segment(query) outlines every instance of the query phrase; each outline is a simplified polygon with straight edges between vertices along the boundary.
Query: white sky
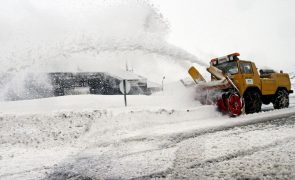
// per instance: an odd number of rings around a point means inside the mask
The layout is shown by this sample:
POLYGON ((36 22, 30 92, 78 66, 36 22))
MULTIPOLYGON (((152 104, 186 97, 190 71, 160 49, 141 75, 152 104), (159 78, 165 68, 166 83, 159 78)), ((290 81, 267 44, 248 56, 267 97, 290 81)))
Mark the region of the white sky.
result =
MULTIPOLYGON (((213 57, 222 56, 234 52, 241 52, 241 59, 247 59, 255 61, 260 68, 268 67, 293 71, 295 70, 295 58, 293 53, 295 49, 295 0, 151 0, 170 24, 170 33, 168 38, 170 42, 194 54, 207 62, 213 57)), ((65 19, 65 14, 59 11, 63 8, 57 8, 60 6, 69 6, 61 3, 78 4, 82 14, 83 4, 87 1, 69 0, 65 1, 53 0, 43 0, 44 5, 34 9, 30 5, 34 0, 0 0, 1 5, 0 8, 0 43, 12 37, 11 33, 15 31, 22 32, 25 37, 28 33, 22 31, 23 26, 18 25, 26 18, 30 17, 33 10, 36 15, 24 24, 25 28, 30 30, 41 29, 47 29, 55 35, 63 31, 62 27, 72 28, 70 25, 75 24, 76 19, 72 18, 67 27, 61 19, 65 19), (17 28, 14 27, 17 23, 17 28), (51 5, 53 7, 46 7, 51 5)), ((85 22, 87 30, 94 24, 90 18, 89 22, 85 22)), ((38 37, 38 33, 31 32, 34 36, 38 37)), ((105 17, 101 14, 100 19, 105 17)), ((43 37, 42 32, 39 36, 43 37)), ((89 7, 85 10, 89 11, 89 7)), ((98 11, 94 8, 93 11, 98 11)))
POLYGON ((277 69, 281 68, 290 71, 295 69, 295 58, 293 53, 295 49, 295 0, 151 0, 168 21, 172 30, 169 36, 169 41, 193 53, 207 61, 211 58, 217 56, 222 56, 234 52, 240 52, 242 59, 254 60, 259 67, 269 67, 277 69))

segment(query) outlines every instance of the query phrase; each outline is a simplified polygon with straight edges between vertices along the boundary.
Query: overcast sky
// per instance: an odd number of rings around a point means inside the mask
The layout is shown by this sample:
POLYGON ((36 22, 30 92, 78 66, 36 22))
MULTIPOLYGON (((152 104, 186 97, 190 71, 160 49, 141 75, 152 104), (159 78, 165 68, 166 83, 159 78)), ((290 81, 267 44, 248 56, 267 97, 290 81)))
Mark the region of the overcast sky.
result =
MULTIPOLYGON (((293 52, 295 52, 295 0, 150 0, 169 23, 170 25, 170 32, 168 39, 171 43, 177 45, 201 58, 204 62, 208 62, 212 57, 221 56, 234 52, 241 52, 241 59, 247 59, 255 61, 259 67, 263 68, 268 67, 278 69, 292 70, 295 69, 295 58, 293 52)), ((16 31, 21 32, 20 27, 29 29, 32 35, 38 37, 37 29, 50 29, 55 36, 63 30, 65 23, 69 23, 68 27, 74 29, 70 25, 75 24, 76 19, 85 13, 89 13, 89 8, 83 8, 88 1, 68 0, 61 1, 57 0, 0 0, 0 42, 3 48, 3 42, 10 41, 12 32, 16 31), (70 6, 80 6, 75 9, 81 9, 79 14, 72 18, 71 21, 61 21, 67 17, 63 10, 70 6), (27 16, 27 23, 22 23, 27 16), (32 8, 34 3, 37 8, 32 8)), ((90 22, 85 22, 85 30, 95 25, 93 18, 88 18, 90 22)), ((105 18, 108 22, 109 15, 99 14, 99 19, 105 18)), ((25 31, 19 34, 23 37, 28 35, 25 31)), ((90 9, 94 12, 98 9, 90 9)), ((44 34, 40 34, 39 36, 44 36, 44 34)), ((107 3, 110 1, 102 1, 107 3)))
POLYGON ((261 67, 269 67, 277 69, 281 68, 290 70, 295 69, 295 59, 294 55, 295 51, 295 0, 201 0, 151 0, 169 22, 171 31, 169 41, 193 53, 206 60, 211 57, 220 56, 236 51, 241 53, 241 58, 254 60, 261 67))

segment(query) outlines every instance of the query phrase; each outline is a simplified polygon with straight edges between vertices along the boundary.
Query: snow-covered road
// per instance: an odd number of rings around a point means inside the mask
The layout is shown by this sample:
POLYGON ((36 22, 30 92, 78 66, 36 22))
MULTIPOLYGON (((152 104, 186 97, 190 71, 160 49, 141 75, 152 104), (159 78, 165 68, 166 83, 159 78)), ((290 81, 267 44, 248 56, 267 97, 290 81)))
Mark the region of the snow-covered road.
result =
POLYGON ((127 108, 111 107, 104 109, 99 106, 105 97, 89 96, 73 96, 30 101, 8 102, 1 104, 0 127, 0 179, 65 179, 69 178, 78 179, 89 177, 95 179, 114 179, 147 178, 158 176, 169 178, 207 178, 215 176, 228 178, 251 177, 251 173, 260 177, 264 173, 271 177, 294 177, 294 166, 292 162, 294 158, 294 120, 295 110, 292 99, 291 108, 280 110, 270 110, 266 107, 265 112, 249 115, 243 115, 237 118, 230 118, 217 112, 214 106, 198 106, 192 107, 191 104, 173 103, 166 107, 161 108, 161 97, 132 97, 130 101, 131 107, 127 108), (132 98, 134 98, 134 102, 151 102, 151 98, 158 103, 159 107, 150 108, 146 103, 144 106, 132 105, 132 98), (277 167, 278 171, 273 171, 273 167, 277 167), (43 106, 48 103, 52 106, 43 106), (259 163, 263 165, 258 169, 259 163), (271 171, 267 171, 270 166, 271 171), (35 113, 31 112, 36 109, 35 113))
POLYGON ((295 116, 289 116, 291 117, 277 119, 261 123, 245 126, 232 128, 228 130, 215 132, 203 135, 186 140, 178 144, 178 148, 176 152, 176 156, 172 168, 166 171, 165 177, 173 179, 217 179, 295 179, 295 116))

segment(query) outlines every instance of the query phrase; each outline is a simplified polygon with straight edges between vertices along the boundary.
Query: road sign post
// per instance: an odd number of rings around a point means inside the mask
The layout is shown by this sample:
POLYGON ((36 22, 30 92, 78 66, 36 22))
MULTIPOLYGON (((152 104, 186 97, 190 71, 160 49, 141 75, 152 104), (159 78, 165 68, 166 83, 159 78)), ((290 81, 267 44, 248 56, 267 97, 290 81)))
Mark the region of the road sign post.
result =
POLYGON ((126 80, 123 80, 124 96, 125 107, 127 107, 127 103, 126 90, 126 80))
POLYGON ((127 93, 129 93, 131 88, 131 87, 127 80, 123 80, 120 84, 119 87, 121 92, 124 96, 125 108, 127 105, 127 93))

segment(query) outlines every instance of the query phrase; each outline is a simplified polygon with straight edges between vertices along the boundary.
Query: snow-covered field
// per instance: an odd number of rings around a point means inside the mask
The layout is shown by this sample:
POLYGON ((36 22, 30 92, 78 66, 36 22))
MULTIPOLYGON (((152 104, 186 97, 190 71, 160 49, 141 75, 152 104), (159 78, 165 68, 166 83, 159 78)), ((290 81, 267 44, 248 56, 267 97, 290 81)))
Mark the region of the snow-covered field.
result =
MULTIPOLYGON (((166 92, 152 96, 128 96, 128 107, 124 107, 123 96, 100 96, 91 95, 69 96, 44 99, 0 103, 0 179, 63 179, 68 178, 79 179, 89 177, 95 179, 110 179, 149 178, 159 176, 167 178, 178 178, 189 177, 204 178, 207 170, 214 177, 225 177, 232 178, 232 174, 226 172, 237 173, 236 177, 245 175, 245 177, 252 173, 258 175, 261 170, 257 167, 256 160, 250 164, 235 164, 240 162, 236 157, 249 159, 254 158, 260 163, 270 163, 261 167, 266 171, 274 162, 264 156, 270 156, 269 151, 258 153, 247 153, 260 147, 268 146, 279 141, 279 145, 270 147, 275 149, 276 158, 285 158, 281 161, 287 168, 279 173, 287 171, 287 177, 294 177, 294 165, 292 160, 294 152, 290 150, 289 156, 285 155, 281 156, 276 153, 294 148, 294 118, 288 118, 295 115, 294 98, 292 98, 291 108, 286 109, 269 111, 270 107, 266 107, 266 112, 250 115, 243 115, 237 118, 230 118, 216 111, 215 106, 201 106, 197 101, 179 98, 166 92), (282 126, 275 126, 266 122, 279 118, 286 118, 288 123, 282 126), (228 157, 230 161, 229 169, 224 169, 223 163, 220 159, 228 157), (213 160, 218 171, 206 162, 213 160), (246 169, 245 174, 243 170, 236 171, 237 166, 246 169), (263 126, 268 128, 259 128, 259 122, 263 126), (234 154, 243 153, 242 157, 234 154), (210 132, 217 132, 210 136, 210 132), (281 142, 282 138, 287 143, 281 142)), ((281 166, 277 168, 285 168, 281 166)))

